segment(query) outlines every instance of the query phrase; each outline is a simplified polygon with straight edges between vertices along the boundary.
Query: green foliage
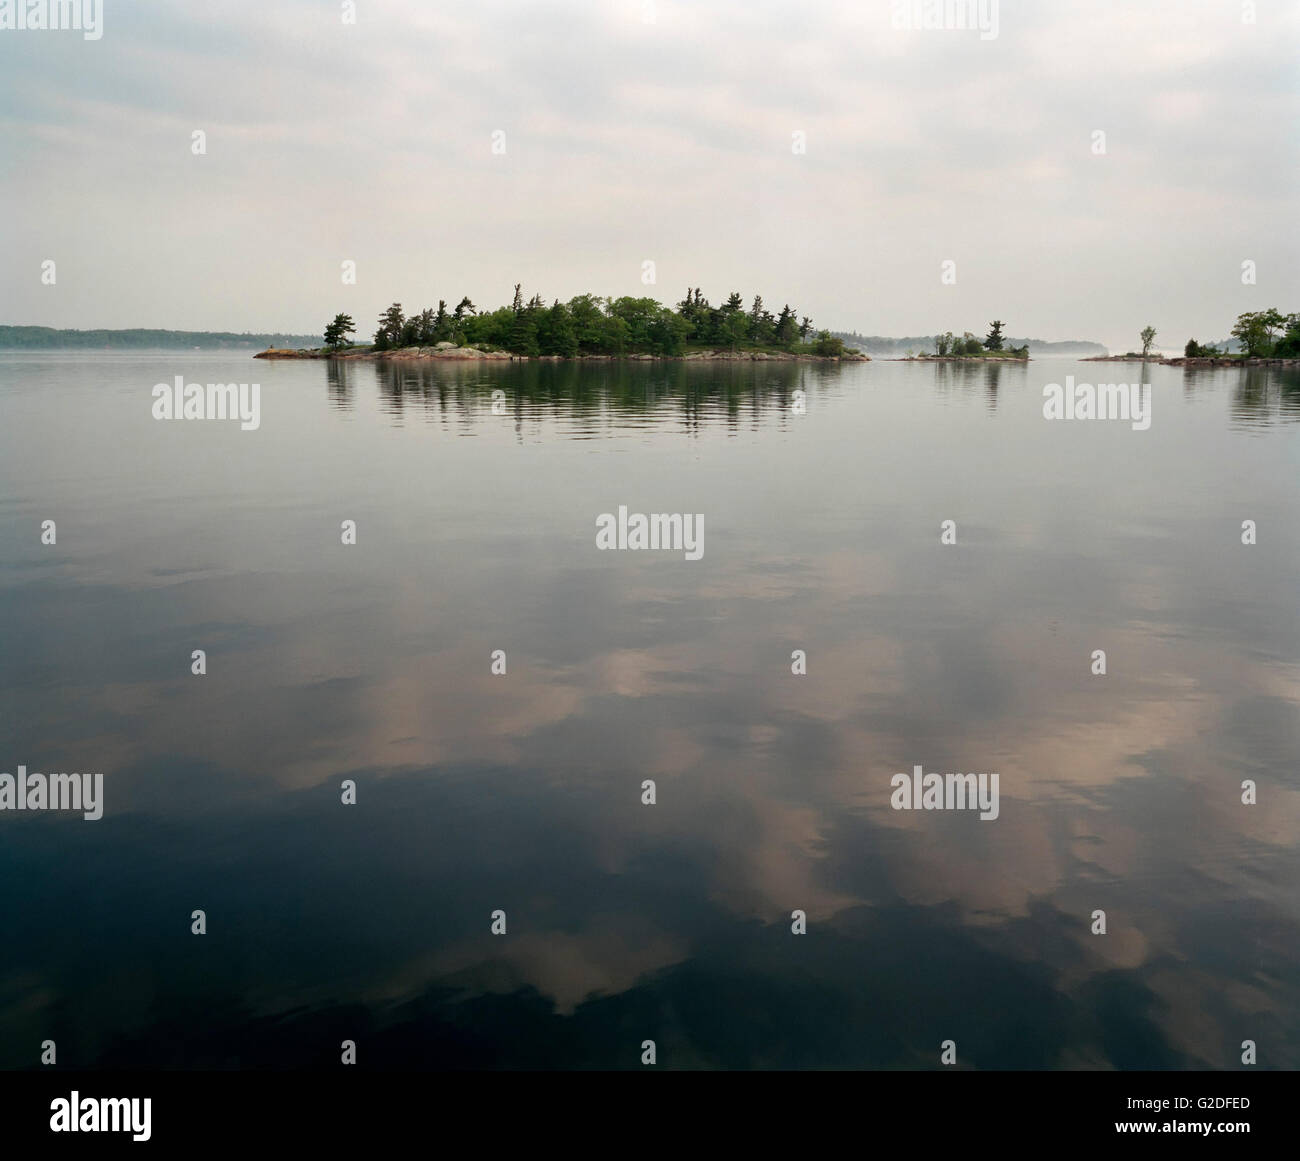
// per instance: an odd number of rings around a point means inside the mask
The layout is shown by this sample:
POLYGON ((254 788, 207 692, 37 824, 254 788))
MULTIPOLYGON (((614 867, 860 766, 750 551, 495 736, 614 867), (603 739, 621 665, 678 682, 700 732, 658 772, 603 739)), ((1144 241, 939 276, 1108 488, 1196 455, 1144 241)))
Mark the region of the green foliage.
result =
POLYGON ((823 329, 818 334, 813 346, 813 354, 824 357, 839 357, 843 355, 845 350, 843 341, 831 335, 829 331, 823 329))
POLYGON ((340 312, 324 330, 323 336, 326 345, 337 350, 347 342, 347 335, 355 332, 355 324, 350 316, 340 312))
POLYGON ((1231 332, 1232 337, 1237 339, 1247 357, 1267 356, 1272 353, 1275 345, 1274 335, 1276 331, 1284 329, 1291 315, 1284 318, 1276 308, 1269 308, 1265 311, 1247 312, 1240 315, 1231 332))
POLYGON ((1294 313, 1286 316, 1286 332, 1274 347, 1273 356, 1281 358, 1295 358, 1300 357, 1300 314, 1294 313))
POLYGON ((1142 355, 1144 359, 1148 356, 1157 333, 1154 327, 1147 325, 1140 333, 1140 338, 1142 342, 1142 355))
POLYGON ((1004 324, 998 319, 990 324, 990 330, 983 343, 970 332, 965 332, 959 339, 951 331, 934 336, 935 354, 939 357, 973 358, 993 354, 1004 354, 1017 358, 1028 358, 1028 342, 1019 347, 1005 347, 1004 324))
POLYGON ((400 303, 394 303, 381 315, 374 342, 377 349, 386 349, 402 345, 403 332, 405 325, 405 317, 400 303))
POLYGON ((589 294, 578 295, 566 303, 557 300, 549 307, 536 295, 525 303, 521 284, 515 284, 512 305, 481 314, 467 296, 449 313, 446 300, 440 300, 436 311, 428 308, 408 319, 396 302, 381 315, 373 343, 377 351, 446 341, 488 349, 506 350, 526 357, 549 356, 647 354, 676 357, 690 348, 750 348, 804 351, 839 356, 844 353, 843 342, 822 331, 810 345, 813 321, 787 302, 775 317, 756 294, 748 311, 739 292, 732 292, 719 308, 712 306, 699 288, 688 288, 685 299, 671 308, 652 298, 603 298, 589 294))
POLYGON ((557 300, 550 310, 542 313, 538 321, 538 341, 540 353, 544 355, 555 355, 571 357, 578 353, 578 344, 571 311, 568 306, 557 300))
MULTIPOLYGON (((514 316, 506 346, 512 353, 532 357, 541 354, 538 332, 538 316, 540 312, 531 305, 525 309, 513 310, 514 316)), ((518 285, 515 292, 518 300, 518 285)))

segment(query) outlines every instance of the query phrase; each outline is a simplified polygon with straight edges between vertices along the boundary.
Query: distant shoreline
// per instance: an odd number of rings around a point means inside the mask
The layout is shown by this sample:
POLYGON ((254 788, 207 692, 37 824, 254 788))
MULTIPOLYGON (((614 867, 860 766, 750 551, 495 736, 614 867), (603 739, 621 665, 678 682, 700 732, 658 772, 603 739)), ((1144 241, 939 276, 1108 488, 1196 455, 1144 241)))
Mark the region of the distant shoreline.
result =
POLYGON ((826 356, 778 351, 739 351, 718 350, 695 352, 679 355, 657 355, 638 353, 621 355, 595 354, 530 356, 502 351, 484 351, 471 347, 413 347, 379 351, 368 348, 355 350, 319 348, 298 350, 269 348, 253 356, 262 359, 314 359, 471 362, 482 361, 543 362, 563 363, 576 362, 812 362, 871 361, 870 356, 855 352, 826 356))

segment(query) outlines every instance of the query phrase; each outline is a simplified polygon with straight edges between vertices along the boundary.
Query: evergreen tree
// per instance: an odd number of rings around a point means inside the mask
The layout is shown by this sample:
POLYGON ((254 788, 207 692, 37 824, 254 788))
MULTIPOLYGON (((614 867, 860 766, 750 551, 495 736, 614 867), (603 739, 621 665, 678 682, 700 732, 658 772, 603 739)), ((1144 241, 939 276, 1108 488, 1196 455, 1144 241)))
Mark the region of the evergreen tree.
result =
POLYGON ((537 311, 522 308, 514 315, 514 321, 511 327, 507 347, 513 353, 533 357, 541 353, 538 337, 537 311))
POLYGON ((433 315, 430 331, 430 339, 434 343, 449 341, 452 330, 451 316, 448 314, 446 301, 440 299, 436 314, 433 315))
POLYGON ((386 346, 395 346, 400 345, 405 319, 400 303, 393 303, 381 316, 379 320, 380 333, 384 336, 386 346))
POLYGON ((539 326, 538 341, 541 354, 571 357, 578 354, 578 342, 572 316, 568 306, 557 300, 553 305, 541 318, 539 326))
POLYGON ((324 336, 325 345, 337 349, 347 342, 347 335, 355 332, 355 325, 350 315, 341 313, 336 315, 333 321, 325 327, 324 336))

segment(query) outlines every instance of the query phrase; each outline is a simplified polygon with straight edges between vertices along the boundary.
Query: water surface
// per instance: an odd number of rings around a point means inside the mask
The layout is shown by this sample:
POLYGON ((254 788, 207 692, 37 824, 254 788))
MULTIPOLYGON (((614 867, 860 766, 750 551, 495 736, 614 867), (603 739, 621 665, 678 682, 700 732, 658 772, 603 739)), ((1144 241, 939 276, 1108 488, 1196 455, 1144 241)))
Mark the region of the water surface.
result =
POLYGON ((1257 1040, 1260 1068, 1300 1067, 1299 627, 1300 379, 1293 372, 1148 368, 1153 423, 1044 421, 1044 383, 1137 376, 1138 365, 1043 360, 1020 366, 757 364, 403 365, 255 361, 240 352, 0 354, 0 770, 104 771, 105 818, 0 813, 0 1067, 34 1067, 48 1038, 66 1067, 333 1067, 347 1038, 366 1067, 639 1067, 642 1040, 655 1040, 660 1068, 936 1068, 944 1039, 968 1068, 1240 1068, 1241 1041, 1257 1040), (1000 816, 891 810, 889 779, 913 768, 999 773, 1000 816), (151 419, 151 387, 179 375, 193 382, 260 381, 262 425, 151 419), (596 551, 595 519, 618 509, 704 514, 704 554, 596 551), (207 676, 191 675, 192 650, 207 651, 207 676), (191 935, 192 910, 206 911, 208 934, 191 935), (493 910, 507 912, 507 935, 490 934, 493 910), (806 651, 808 675, 791 674, 792 651, 806 651), (343 780, 356 781, 357 805, 340 804, 343 780))

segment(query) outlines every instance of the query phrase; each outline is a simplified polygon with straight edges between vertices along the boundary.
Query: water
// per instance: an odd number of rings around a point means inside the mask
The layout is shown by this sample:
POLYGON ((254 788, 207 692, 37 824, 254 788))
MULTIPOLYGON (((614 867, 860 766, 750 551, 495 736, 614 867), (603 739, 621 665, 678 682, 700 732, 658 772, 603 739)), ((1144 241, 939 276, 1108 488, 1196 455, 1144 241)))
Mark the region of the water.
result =
POLYGON ((35 1067, 49 1038, 63 1067, 334 1067, 348 1038, 364 1067, 640 1067, 643 1040, 655 1040, 659 1067, 934 1068, 950 1038, 963 1068, 1236 1068, 1249 1038, 1264 1068, 1300 1067, 1298 872, 1300 377, 1288 372, 1149 368, 1153 423, 1044 421, 1044 383, 1135 377, 1137 365, 1036 361, 1027 366, 672 364, 342 366, 175 353, 0 355, 0 771, 104 771, 105 818, 0 812, 0 1067, 35 1067), (150 388, 180 374, 192 382, 259 380, 262 425, 152 420, 150 388), (891 777, 913 769, 999 773, 1000 816, 891 810, 891 777), (595 518, 623 503, 632 511, 704 514, 704 554, 596 551, 595 518), (791 675, 793 650, 807 651, 808 676, 791 675), (207 676, 191 675, 194 649, 207 651, 207 676), (1242 520, 1256 521, 1258 544, 1242 545, 1242 520))

